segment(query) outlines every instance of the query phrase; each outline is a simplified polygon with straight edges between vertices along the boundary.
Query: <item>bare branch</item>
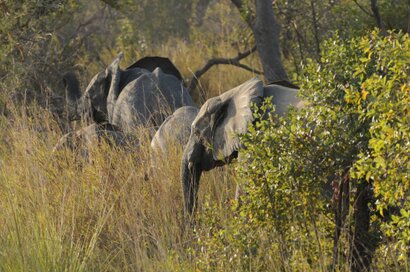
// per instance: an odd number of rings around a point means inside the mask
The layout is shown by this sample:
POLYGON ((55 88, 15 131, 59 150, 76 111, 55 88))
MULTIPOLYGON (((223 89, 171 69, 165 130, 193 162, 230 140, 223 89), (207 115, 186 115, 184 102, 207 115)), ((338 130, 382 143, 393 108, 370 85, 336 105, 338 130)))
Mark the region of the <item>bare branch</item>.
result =
POLYGON ((381 19, 381 18, 377 4, 377 0, 370 0, 372 13, 368 11, 362 6, 356 1, 358 0, 353 0, 356 5, 365 13, 369 16, 374 17, 376 21, 378 28, 383 32, 381 33, 385 33, 385 27, 381 19))
POLYGON ((267 82, 271 82, 281 80, 289 80, 289 78, 284 67, 281 59, 280 42, 279 38, 280 36, 280 26, 276 19, 276 16, 273 9, 271 0, 256 0, 255 5, 256 14, 257 14, 253 28, 253 32, 258 49, 259 57, 261 61, 264 73, 265 79, 267 82))
POLYGON ((263 74, 263 73, 239 62, 240 60, 245 58, 251 54, 256 51, 256 44, 254 47, 244 52, 239 52, 237 56, 233 58, 215 58, 208 60, 206 64, 200 69, 195 72, 190 82, 188 87, 188 91, 190 92, 196 88, 198 84, 199 78, 209 70, 212 66, 217 65, 223 64, 226 65, 233 65, 254 73, 259 74, 263 74))
POLYGON ((105 14, 100 14, 99 11, 85 21, 79 24, 76 29, 75 33, 77 34, 81 29, 86 27, 91 24, 95 21, 102 18, 104 15, 105 14))

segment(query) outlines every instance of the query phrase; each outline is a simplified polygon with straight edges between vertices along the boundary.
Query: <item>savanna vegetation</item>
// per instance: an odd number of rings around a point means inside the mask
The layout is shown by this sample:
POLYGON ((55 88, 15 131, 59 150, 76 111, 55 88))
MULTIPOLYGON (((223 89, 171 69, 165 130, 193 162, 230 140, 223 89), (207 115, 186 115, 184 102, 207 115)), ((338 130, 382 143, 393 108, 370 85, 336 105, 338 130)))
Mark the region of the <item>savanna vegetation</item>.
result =
MULTIPOLYGON (((83 157, 68 149, 52 153, 53 147, 64 133, 83 126, 82 122, 68 122, 66 112, 62 75, 69 71, 76 73, 83 90, 94 74, 104 69, 120 51, 125 54, 123 67, 146 55, 166 56, 176 64, 188 85, 210 59, 233 59, 247 51, 247 56, 223 65, 215 65, 200 76, 197 86, 190 91, 197 105, 255 76, 271 80, 258 45, 256 1, 170 0, 137 1, 133 0, 62 0, 54 1, 40 0, 22 1, 2 0, 0 8, 0 271, 410 271, 410 3, 406 0, 331 0, 271 1, 276 23, 280 28, 276 44, 287 79, 300 86, 302 95, 309 105, 300 111, 292 110, 286 117, 262 119, 249 127, 249 132, 240 136, 244 146, 240 160, 203 174, 194 223, 187 225, 184 216, 180 175, 181 147, 177 146, 166 155, 153 156, 147 131, 142 128, 135 131, 141 147, 134 150, 126 150, 103 143, 90 149, 89 156, 83 157), (235 200, 236 184, 241 184, 242 195, 235 200)), ((274 108, 268 99, 261 109, 255 109, 255 118, 274 108)))

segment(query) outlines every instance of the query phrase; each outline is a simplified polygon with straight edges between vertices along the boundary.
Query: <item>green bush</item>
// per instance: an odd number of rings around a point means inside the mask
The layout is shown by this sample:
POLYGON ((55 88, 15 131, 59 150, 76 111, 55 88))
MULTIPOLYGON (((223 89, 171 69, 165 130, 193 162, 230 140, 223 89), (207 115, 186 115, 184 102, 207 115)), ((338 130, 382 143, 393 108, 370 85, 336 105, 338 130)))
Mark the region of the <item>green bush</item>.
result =
MULTIPOLYGON (((326 271, 337 262, 342 269, 349 269, 353 249, 349 249, 359 224, 357 203, 364 187, 370 190, 365 210, 371 215, 370 224, 365 234, 366 247, 362 254, 374 255, 372 266, 376 269, 389 269, 401 270, 408 266, 410 187, 409 181, 410 119, 410 87, 409 83, 410 41, 408 34, 391 32, 387 37, 375 31, 363 37, 345 41, 336 36, 325 43, 320 62, 309 61, 301 80, 302 94, 309 104, 300 112, 292 111, 284 118, 273 117, 256 122, 242 138, 245 147, 240 158, 248 162, 237 166, 244 193, 233 207, 233 215, 218 219, 212 207, 208 209, 201 222, 213 232, 200 242, 201 248, 200 263, 204 268, 217 270, 238 267, 242 270, 285 270, 289 271, 316 270, 326 271), (350 208, 346 211, 346 221, 337 245, 338 250, 336 255, 333 247, 335 228, 334 211, 338 201, 338 190, 342 182, 348 180, 350 208)), ((255 116, 259 118, 272 107, 268 101, 255 116)))

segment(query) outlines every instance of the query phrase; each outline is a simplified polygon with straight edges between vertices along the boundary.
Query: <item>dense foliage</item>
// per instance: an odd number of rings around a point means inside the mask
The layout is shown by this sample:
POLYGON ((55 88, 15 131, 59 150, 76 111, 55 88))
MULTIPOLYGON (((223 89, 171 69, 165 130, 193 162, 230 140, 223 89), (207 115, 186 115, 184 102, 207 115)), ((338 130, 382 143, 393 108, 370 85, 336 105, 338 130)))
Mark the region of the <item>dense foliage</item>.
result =
MULTIPOLYGON (((325 43, 320 62, 310 61, 304 70, 301 86, 309 105, 299 113, 295 111, 284 118, 258 121, 242 139, 245 144, 242 160, 248 162, 237 167, 244 192, 233 212, 235 216, 226 218, 215 218, 211 208, 203 223, 210 229, 211 237, 203 241, 204 253, 201 257, 206 271, 215 266, 222 270, 240 265, 245 270, 263 270, 269 267, 280 267, 285 270, 327 270, 332 264, 334 233, 336 226, 333 214, 340 199, 337 193, 343 180, 349 180, 349 208, 346 212, 346 222, 343 226, 342 238, 337 241, 339 266, 349 268, 349 249, 355 230, 360 228, 359 200, 362 187, 367 185, 371 192, 367 201, 371 214, 370 225, 365 234, 367 253, 379 249, 374 258, 382 259, 391 254, 395 257, 395 262, 385 263, 374 262, 374 269, 403 269, 408 266, 409 236, 410 186, 409 182, 410 108, 410 37, 405 33, 391 33, 385 37, 376 31, 363 37, 344 41, 337 36, 325 43), (278 261, 269 258, 280 255, 282 259, 278 261)), ((260 118, 271 106, 268 102, 256 116, 260 118)))

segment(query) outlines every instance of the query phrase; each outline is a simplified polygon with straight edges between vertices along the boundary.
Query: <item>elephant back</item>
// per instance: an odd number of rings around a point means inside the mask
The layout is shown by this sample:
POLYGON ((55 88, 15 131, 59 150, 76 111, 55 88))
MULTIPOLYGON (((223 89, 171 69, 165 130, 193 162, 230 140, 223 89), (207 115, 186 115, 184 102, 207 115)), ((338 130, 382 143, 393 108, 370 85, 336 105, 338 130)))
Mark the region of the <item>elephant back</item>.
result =
POLYGON ((154 126, 158 127, 165 119, 168 116, 177 109, 186 105, 192 106, 194 104, 192 99, 183 85, 177 78, 171 75, 163 73, 160 68, 156 68, 152 73, 143 73, 136 79, 132 81, 124 88, 120 94, 116 104, 113 116, 112 123, 126 130, 135 128, 140 125, 147 126, 154 126))
POLYGON ((272 103, 275 107, 275 113, 281 116, 283 116, 291 106, 298 108, 302 108, 304 105, 304 101, 298 96, 299 90, 295 88, 286 87, 281 85, 272 84, 264 87, 264 97, 272 97, 272 103))
POLYGON ((187 90, 184 86, 182 81, 170 74, 165 73, 158 67, 153 71, 153 75, 158 85, 158 89, 160 90, 162 95, 167 102, 171 107, 173 111, 183 106, 191 106, 195 107, 196 106, 192 99, 187 90))
POLYGON ((189 106, 185 106, 176 110, 172 115, 167 117, 161 125, 155 134, 151 142, 151 147, 154 151, 166 153, 169 148, 169 144, 179 144, 184 147, 187 142, 190 136, 191 130, 191 125, 198 113, 199 109, 195 107, 189 106))
POLYGON ((137 68, 142 68, 151 72, 152 72, 157 68, 159 67, 164 73, 169 74, 175 76, 178 80, 182 82, 183 80, 181 75, 179 71, 176 67, 171 61, 170 59, 164 57, 154 56, 149 56, 140 59, 133 64, 127 68, 127 70, 137 68))
POLYGON ((134 67, 136 68, 128 69, 121 71, 121 78, 119 87, 120 91, 121 92, 124 88, 126 86, 131 82, 136 79, 140 77, 141 75, 146 73, 150 73, 151 72, 147 70, 142 68, 134 67))

